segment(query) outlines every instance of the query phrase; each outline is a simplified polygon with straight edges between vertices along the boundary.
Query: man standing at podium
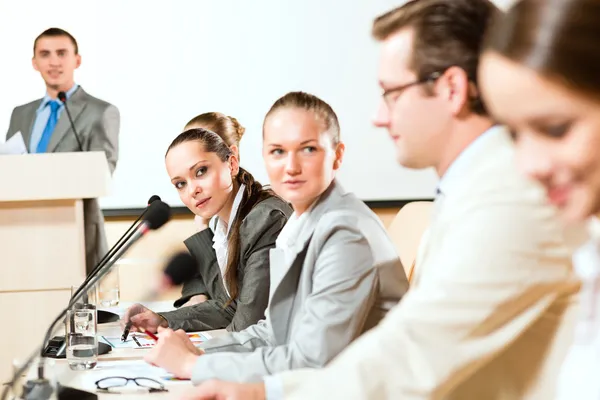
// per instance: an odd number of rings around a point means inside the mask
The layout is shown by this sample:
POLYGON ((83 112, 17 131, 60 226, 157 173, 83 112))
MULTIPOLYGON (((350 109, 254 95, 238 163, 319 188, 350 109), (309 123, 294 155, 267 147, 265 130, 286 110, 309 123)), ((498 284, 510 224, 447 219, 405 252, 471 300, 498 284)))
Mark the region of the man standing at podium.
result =
MULTIPOLYGON (((12 113, 6 139, 20 132, 29 153, 69 152, 82 151, 105 151, 111 174, 115 169, 118 156, 118 140, 120 117, 118 109, 113 105, 89 95, 74 80, 74 72, 81 64, 77 41, 69 32, 58 28, 50 28, 40 34, 34 41, 33 68, 40 73, 46 87, 45 97, 15 108, 12 113), (62 101, 57 97, 60 92, 66 93, 66 103, 76 129, 74 132, 62 101)), ((104 219, 96 199, 84 200, 86 268, 88 273, 106 252, 108 247, 104 229, 104 219)))

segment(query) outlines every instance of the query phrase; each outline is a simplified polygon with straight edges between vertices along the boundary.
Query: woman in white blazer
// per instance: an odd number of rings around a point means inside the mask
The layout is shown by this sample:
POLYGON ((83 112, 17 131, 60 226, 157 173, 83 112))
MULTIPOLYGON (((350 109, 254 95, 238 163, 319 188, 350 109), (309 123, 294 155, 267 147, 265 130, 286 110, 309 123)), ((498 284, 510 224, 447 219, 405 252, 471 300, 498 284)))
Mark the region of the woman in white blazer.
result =
POLYGON ((600 36, 600 0, 541 1, 521 0, 506 15, 498 20, 491 31, 480 69, 481 82, 488 106, 497 118, 512 128, 516 144, 519 164, 525 173, 545 185, 549 200, 560 209, 568 223, 589 221, 592 240, 575 254, 574 266, 582 281, 581 298, 582 310, 576 331, 575 341, 562 367, 556 399, 600 400, 600 245, 600 231, 596 217, 600 212, 600 54, 597 43, 600 36))
POLYGON ((303 367, 322 367, 364 331, 374 326, 407 290, 408 284, 401 264, 391 241, 378 217, 358 198, 341 187, 334 177, 342 162, 345 147, 341 141, 337 117, 329 105, 315 96, 301 92, 292 92, 277 100, 265 118, 263 129, 263 157, 273 190, 293 205, 294 213, 280 234, 270 256, 270 291, 266 319, 238 333, 229 333, 204 343, 197 350, 185 335, 169 330, 160 330, 158 343, 145 359, 183 378, 191 378, 195 384, 213 378, 242 382, 258 381, 273 373, 303 367))

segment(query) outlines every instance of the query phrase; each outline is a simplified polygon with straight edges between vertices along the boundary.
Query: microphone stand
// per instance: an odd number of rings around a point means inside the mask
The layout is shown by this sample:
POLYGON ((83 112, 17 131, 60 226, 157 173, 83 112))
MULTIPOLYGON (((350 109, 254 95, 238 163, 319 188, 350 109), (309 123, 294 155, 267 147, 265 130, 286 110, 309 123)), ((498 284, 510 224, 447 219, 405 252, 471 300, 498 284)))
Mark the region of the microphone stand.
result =
MULTIPOLYGON (((147 208, 130 227, 114 246, 109 250, 96 266, 85 279, 83 283, 77 289, 73 295, 73 298, 80 293, 90 280, 90 277, 94 276, 98 271, 104 267, 107 263, 117 252, 121 250, 122 246, 133 236, 133 232, 131 232, 138 222, 140 220, 147 210, 147 208)), ((118 320, 118 315, 108 311, 99 310, 98 311, 98 323, 102 323, 109 322, 116 316, 118 320), (105 314, 101 319, 100 312, 101 311, 105 314)))
MULTIPOLYGON (((90 277, 97 273, 98 270, 102 268, 111 257, 121 248, 123 244, 130 239, 133 233, 130 233, 147 212, 150 205, 155 201, 160 201, 160 197, 155 195, 148 200, 148 205, 128 229, 108 252, 103 257, 92 271, 88 274, 83 282, 73 295, 73 297, 78 294, 87 283, 89 281, 90 277)), ((118 320, 118 315, 108 311, 98 310, 98 324, 112 321, 116 317, 118 320)))
MULTIPOLYGON (((54 392, 49 381, 44 378, 44 360, 43 351, 45 343, 48 341, 56 324, 62 320, 69 309, 78 301, 83 298, 84 294, 110 272, 111 268, 122 255, 138 240, 151 229, 143 222, 144 226, 142 229, 134 231, 131 235, 132 239, 125 243, 116 251, 114 255, 103 267, 99 268, 97 275, 91 277, 85 286, 82 285, 80 289, 72 298, 66 308, 62 310, 52 323, 46 333, 40 351, 40 347, 33 353, 14 375, 10 383, 7 384, 2 395, 2 400, 5 400, 9 388, 13 386, 16 377, 21 376, 29 366, 35 357, 39 352, 40 358, 40 363, 38 367, 38 378, 33 380, 29 380, 24 387, 25 391, 24 395, 26 400, 48 400, 54 392)), ((60 399, 61 392, 68 391, 77 391, 81 393, 77 397, 82 399, 81 395, 89 395, 89 398, 98 398, 95 394, 66 387, 59 386, 58 391, 58 398, 60 399)))
POLYGON ((83 152, 83 147, 81 141, 77 132, 67 104, 67 100, 66 93, 61 91, 58 95, 59 100, 64 104, 67 115, 72 129, 74 133, 74 135, 77 141, 80 152, 83 152))

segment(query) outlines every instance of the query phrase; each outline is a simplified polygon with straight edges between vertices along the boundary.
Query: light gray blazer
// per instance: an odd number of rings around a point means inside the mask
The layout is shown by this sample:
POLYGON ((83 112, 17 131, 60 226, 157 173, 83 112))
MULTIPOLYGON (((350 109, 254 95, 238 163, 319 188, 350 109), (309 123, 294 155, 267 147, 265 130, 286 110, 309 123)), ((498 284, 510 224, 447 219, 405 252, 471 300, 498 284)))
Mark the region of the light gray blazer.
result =
MULTIPOLYGON (((118 137, 120 125, 120 117, 118 109, 114 106, 104 101, 91 96, 80 86, 66 102, 83 146, 84 151, 105 151, 111 173, 115 170, 118 157, 118 137)), ((86 268, 88 273, 106 253, 108 249, 104 228, 104 218, 96 199, 84 200, 84 213, 86 256, 86 268)), ((26 146, 29 150, 31 136, 37 110, 41 103, 42 98, 26 104, 16 107, 12 113, 6 139, 21 131, 26 146)), ((79 151, 79 147, 71 127, 66 111, 62 111, 48 146, 47 152, 72 152, 79 151)))
POLYGON ((394 247, 378 217, 361 201, 352 194, 344 191, 335 181, 322 196, 308 216, 299 233, 293 251, 296 255, 292 262, 286 262, 281 248, 270 250, 270 285, 269 301, 264 320, 240 332, 232 333, 207 341, 201 346, 207 354, 199 357, 191 378, 195 384, 213 378, 240 382, 259 381, 263 376, 287 370, 306 367, 322 367, 363 332, 377 324, 390 308, 398 302, 408 288, 407 279, 394 247))

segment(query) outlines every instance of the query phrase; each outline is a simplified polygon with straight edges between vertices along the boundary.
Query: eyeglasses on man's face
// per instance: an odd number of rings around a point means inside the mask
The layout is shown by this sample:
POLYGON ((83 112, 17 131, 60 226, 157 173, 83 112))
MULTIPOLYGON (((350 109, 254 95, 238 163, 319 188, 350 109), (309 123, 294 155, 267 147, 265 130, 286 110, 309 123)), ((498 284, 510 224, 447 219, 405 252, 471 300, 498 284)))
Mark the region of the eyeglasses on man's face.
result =
POLYGON ((382 94, 382 97, 386 106, 390 109, 405 90, 411 87, 423 84, 434 82, 441 77, 442 73, 436 72, 431 74, 424 78, 405 84, 386 89, 382 94), (393 95, 396 94, 396 96, 393 95))
POLYGON ((153 379, 141 377, 132 378, 122 377, 118 377, 109 377, 101 379, 95 382, 98 390, 104 392, 117 392, 128 385, 129 381, 133 381, 137 386, 146 389, 151 393, 156 392, 166 392, 168 391, 163 384, 153 379))

